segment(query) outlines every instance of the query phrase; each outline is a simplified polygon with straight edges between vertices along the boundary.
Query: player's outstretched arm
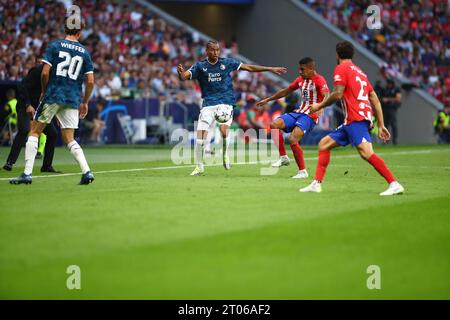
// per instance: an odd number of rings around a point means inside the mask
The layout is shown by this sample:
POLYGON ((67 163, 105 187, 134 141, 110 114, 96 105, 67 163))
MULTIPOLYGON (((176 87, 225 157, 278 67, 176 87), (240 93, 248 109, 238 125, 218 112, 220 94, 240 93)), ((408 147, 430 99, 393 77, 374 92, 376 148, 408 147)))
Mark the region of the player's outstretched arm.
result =
POLYGON ((273 95, 269 97, 264 98, 256 103, 255 105, 258 107, 260 107, 266 104, 271 101, 277 100, 281 98, 285 97, 291 93, 292 92, 294 92, 288 87, 283 89, 282 89, 277 92, 273 95))
POLYGON ((384 119, 381 104, 379 99, 375 91, 371 91, 369 94, 369 100, 373 108, 374 114, 377 120, 378 126, 378 135, 380 139, 384 142, 385 142, 390 139, 390 134, 388 130, 384 125, 384 119))
POLYGON ((283 74, 287 72, 287 68, 283 67, 270 67, 254 65, 246 64, 242 64, 240 68, 240 70, 244 70, 250 72, 263 72, 268 71, 273 73, 279 75, 283 74))
POLYGON ((190 80, 191 78, 191 72, 189 70, 185 71, 184 67, 180 64, 177 66, 177 70, 179 78, 181 81, 190 80))
POLYGON ((333 90, 329 96, 325 98, 324 99, 321 103, 316 103, 311 106, 310 111, 312 113, 316 112, 332 104, 341 99, 342 99, 345 88, 346 87, 342 85, 338 85, 333 88, 333 90))
POLYGON ((79 114, 81 119, 84 119, 88 112, 88 103, 94 87, 94 74, 92 73, 87 73, 85 77, 85 90, 83 98, 81 103, 80 106, 79 114))

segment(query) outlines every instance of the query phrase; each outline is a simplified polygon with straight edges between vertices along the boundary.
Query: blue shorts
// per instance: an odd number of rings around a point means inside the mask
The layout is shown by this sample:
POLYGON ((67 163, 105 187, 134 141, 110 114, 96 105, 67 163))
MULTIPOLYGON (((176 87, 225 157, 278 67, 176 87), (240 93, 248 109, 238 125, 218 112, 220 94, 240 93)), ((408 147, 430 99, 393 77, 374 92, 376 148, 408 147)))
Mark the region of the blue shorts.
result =
POLYGON ((357 122, 353 122, 348 125, 341 125, 334 131, 328 135, 340 145, 345 146, 351 143, 354 148, 363 142, 372 142, 371 136, 369 131, 370 123, 367 121, 359 121, 357 122))
POLYGON ((281 116, 285 124, 285 129, 283 129, 286 133, 290 133, 295 127, 296 126, 300 128, 304 133, 305 134, 310 131, 315 127, 316 123, 307 115, 303 113, 300 113, 292 112, 290 113, 286 113, 281 116))

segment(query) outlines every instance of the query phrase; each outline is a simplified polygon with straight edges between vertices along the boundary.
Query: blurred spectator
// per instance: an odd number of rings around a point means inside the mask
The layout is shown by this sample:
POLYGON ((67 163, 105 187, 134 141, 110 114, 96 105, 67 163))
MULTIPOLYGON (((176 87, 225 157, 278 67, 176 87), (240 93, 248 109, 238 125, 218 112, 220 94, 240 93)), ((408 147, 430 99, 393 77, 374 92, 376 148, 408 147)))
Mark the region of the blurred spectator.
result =
MULTIPOLYGON (((187 82, 179 83, 176 67, 180 62, 188 66, 203 57, 205 44, 196 33, 192 33, 182 27, 172 25, 145 7, 135 3, 117 2, 109 2, 101 0, 80 0, 75 3, 81 8, 81 13, 86 23, 81 41, 91 53, 95 67, 96 84, 93 94, 94 98, 104 99, 161 97, 173 92, 182 92, 186 101, 201 105, 201 94, 198 84, 187 82)), ((35 63, 35 57, 41 57, 50 41, 63 37, 62 26, 66 10, 71 1, 67 0, 57 2, 20 0, 14 1, 0 0, 0 8, 4 9, 0 16, 0 80, 20 80, 35 63)), ((234 75, 234 85, 240 98, 245 99, 250 92, 265 96, 276 91, 279 86, 262 74, 239 72, 234 75)), ((222 56, 239 54, 236 41, 222 44, 222 56)))
POLYGON ((249 128, 255 129, 258 134, 260 129, 266 130, 266 133, 270 133, 270 125, 272 121, 271 117, 267 109, 267 106, 262 108, 255 107, 255 103, 257 100, 255 95, 250 95, 247 99, 247 103, 243 109, 241 110, 238 118, 238 122, 241 128, 246 129, 251 129, 249 128))
POLYGON ((103 111, 105 102, 102 100, 96 100, 95 107, 90 109, 84 120, 82 120, 82 126, 86 131, 87 143, 97 144, 101 142, 100 137, 103 128, 105 128, 105 123, 100 117, 100 113, 103 111))
POLYGON ((448 99, 448 89, 443 97, 442 95, 445 80, 450 69, 450 17, 449 2, 445 0, 436 0, 414 1, 395 0, 383 1, 378 4, 381 8, 381 29, 371 29, 367 28, 365 16, 367 7, 373 3, 365 1, 350 0, 346 1, 312 0, 303 0, 313 9, 339 28, 350 35, 357 41, 386 61, 381 68, 384 76, 394 78, 402 74, 424 89, 430 94, 442 101, 448 99))

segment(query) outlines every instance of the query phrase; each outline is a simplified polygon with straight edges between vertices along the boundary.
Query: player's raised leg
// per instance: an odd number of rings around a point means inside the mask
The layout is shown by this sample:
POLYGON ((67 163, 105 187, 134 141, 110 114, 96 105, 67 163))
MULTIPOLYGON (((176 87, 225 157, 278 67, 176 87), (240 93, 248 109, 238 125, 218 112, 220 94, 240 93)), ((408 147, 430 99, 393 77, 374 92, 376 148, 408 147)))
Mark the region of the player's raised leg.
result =
POLYGON ((299 143, 303 137, 304 135, 304 131, 298 126, 294 128, 289 137, 290 147, 294 155, 298 168, 298 172, 297 174, 293 176, 293 178, 300 179, 308 178, 308 174, 305 165, 303 151, 299 143))
POLYGON ((372 144, 369 142, 363 142, 356 147, 361 157, 373 166, 378 173, 387 181, 389 185, 388 189, 379 194, 383 196, 401 194, 405 191, 401 184, 397 182, 394 176, 387 166, 382 158, 381 158, 374 152, 372 144))
POLYGON ((308 186, 299 190, 301 192, 314 192, 319 193, 322 191, 321 184, 324 178, 326 171, 328 164, 329 166, 331 149, 340 146, 335 140, 329 136, 323 137, 319 143, 318 150, 319 148, 319 154, 316 172, 315 178, 312 183, 308 186))
POLYGON ((284 143, 284 140, 282 132, 285 128, 285 124, 283 119, 284 118, 280 117, 276 119, 275 119, 271 125, 271 135, 275 145, 276 145, 279 151, 279 155, 280 157, 276 162, 272 163, 272 167, 275 167, 288 166, 290 163, 289 157, 287 155, 284 143))

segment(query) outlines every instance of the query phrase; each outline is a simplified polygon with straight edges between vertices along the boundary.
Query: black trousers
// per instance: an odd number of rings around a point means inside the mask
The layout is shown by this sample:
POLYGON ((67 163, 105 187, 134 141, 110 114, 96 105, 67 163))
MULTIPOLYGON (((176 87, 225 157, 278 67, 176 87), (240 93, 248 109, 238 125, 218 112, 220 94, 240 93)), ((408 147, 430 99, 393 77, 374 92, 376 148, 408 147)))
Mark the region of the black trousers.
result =
POLYGON ((397 139, 398 135, 397 130, 397 110, 393 109, 388 109, 383 111, 385 126, 386 128, 391 131, 393 144, 397 144, 397 139))
MULTIPOLYGON (((30 117, 27 113, 25 108, 17 108, 17 125, 18 131, 15 137, 9 154, 7 160, 7 162, 12 164, 16 163, 21 151, 22 147, 24 147, 30 130, 30 117)), ((53 123, 49 123, 46 127, 43 132, 47 137, 47 139, 45 147, 43 163, 42 167, 45 168, 52 166, 53 159, 54 155, 54 151, 57 139, 57 131, 53 123)))

